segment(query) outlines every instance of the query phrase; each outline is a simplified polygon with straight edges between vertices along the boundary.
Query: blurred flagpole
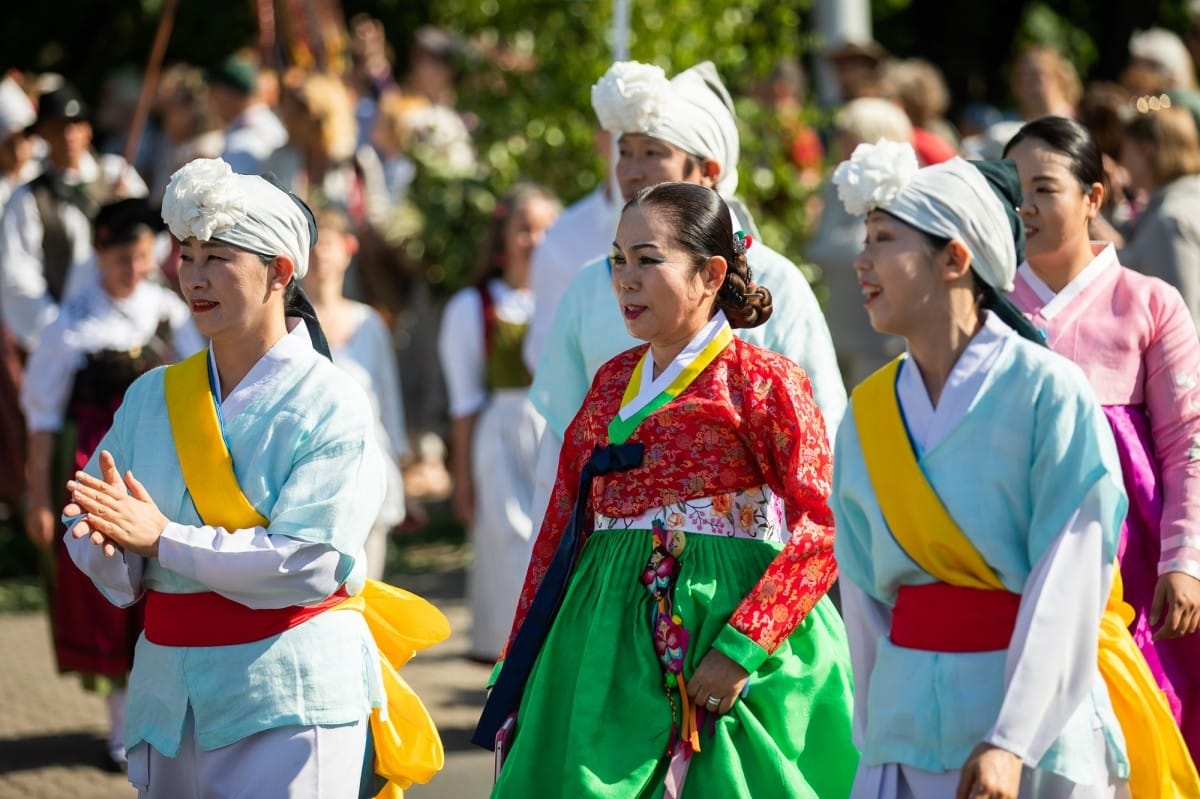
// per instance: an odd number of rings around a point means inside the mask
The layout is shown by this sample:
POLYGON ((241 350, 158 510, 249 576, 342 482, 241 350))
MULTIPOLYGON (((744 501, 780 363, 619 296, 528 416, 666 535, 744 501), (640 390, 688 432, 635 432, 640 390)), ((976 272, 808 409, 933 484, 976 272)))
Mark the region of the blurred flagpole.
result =
POLYGON ((177 4, 177 0, 165 0, 147 63, 134 112, 125 144, 124 158, 130 166, 135 164, 144 128, 151 109, 153 96, 158 86, 159 76, 165 53, 172 31, 177 4))
POLYGON ((630 10, 629 0, 614 0, 613 13, 613 62, 629 60, 630 10))
MULTIPOLYGON (((614 62, 629 60, 630 18, 630 0, 613 0, 613 28, 612 33, 614 62)), ((622 204, 622 196, 615 172, 616 160, 615 156, 618 151, 618 142, 619 134, 613 133, 612 137, 611 154, 608 165, 609 195, 610 200, 614 200, 618 205, 622 204)))

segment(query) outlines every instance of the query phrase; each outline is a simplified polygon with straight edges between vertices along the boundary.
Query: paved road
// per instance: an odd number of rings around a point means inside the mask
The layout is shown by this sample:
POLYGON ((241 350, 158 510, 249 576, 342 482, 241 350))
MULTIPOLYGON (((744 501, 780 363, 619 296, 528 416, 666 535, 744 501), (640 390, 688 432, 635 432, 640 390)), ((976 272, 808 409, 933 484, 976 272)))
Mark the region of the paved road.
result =
MULTIPOLYGON (((103 701, 79 688, 77 680, 55 673, 47 623, 41 614, 0 614, 0 799, 57 799, 61 797, 85 797, 89 799, 133 799, 136 794, 121 775, 106 774, 98 766, 107 721, 103 701)), ((446 750, 446 768, 426 786, 415 786, 405 794, 412 799, 474 799, 487 796, 491 781, 491 754, 467 743, 483 699, 482 686, 489 670, 465 660, 468 617, 463 597, 461 572, 404 578, 396 582, 431 599, 448 615, 454 632, 450 640, 417 656, 402 672, 424 700, 440 728, 446 750)))

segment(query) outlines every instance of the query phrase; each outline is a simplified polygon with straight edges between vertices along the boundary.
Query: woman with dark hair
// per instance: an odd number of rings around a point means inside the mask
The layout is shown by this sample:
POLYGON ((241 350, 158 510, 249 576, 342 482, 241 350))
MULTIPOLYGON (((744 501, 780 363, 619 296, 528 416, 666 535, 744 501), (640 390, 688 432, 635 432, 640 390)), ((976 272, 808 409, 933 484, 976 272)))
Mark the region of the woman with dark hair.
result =
POLYGON ((1089 241, 1088 224, 1100 210, 1106 187, 1100 153, 1085 128, 1071 120, 1047 116, 1025 125, 1006 147, 1006 156, 1016 161, 1022 184, 1021 214, 1027 235, 1026 261, 1018 268, 1011 299, 1043 333, 1050 348, 1081 365, 1097 395, 1116 439, 1131 508, 1122 525, 1119 552, 1126 599, 1137 613, 1130 628, 1179 722, 1194 758, 1200 757, 1200 644, 1200 549, 1196 536, 1200 515, 1200 462, 1194 453, 1200 434, 1200 340, 1180 292, 1165 283, 1122 267, 1112 243, 1089 241))
POLYGON ((858 759, 850 738, 850 674, 843 625, 825 595, 836 574, 828 496, 831 467, 825 429, 806 374, 790 360, 734 337, 732 329, 762 325, 773 313, 771 292, 754 284, 745 256, 750 240, 733 227, 729 208, 714 190, 690 183, 664 183, 640 190, 625 206, 613 245, 612 286, 630 334, 646 341, 602 365, 578 414, 567 430, 554 491, 533 554, 507 649, 474 740, 487 745, 511 713, 516 721, 497 743, 511 749, 492 796, 845 797, 858 759))
POLYGON ((365 392, 331 363, 326 340, 298 283, 307 270, 315 223, 300 201, 259 176, 238 175, 222 160, 198 159, 177 172, 167 186, 162 217, 183 249, 179 283, 196 328, 211 341, 209 349, 168 368, 153 370, 134 381, 90 462, 66 485, 73 499, 65 508, 69 555, 112 603, 125 606, 145 596, 145 625, 130 675, 125 725, 129 778, 143 799, 342 797, 378 794, 373 773, 401 782, 428 779, 441 764, 441 751, 419 750, 420 743, 437 740, 431 723, 406 701, 403 715, 395 704, 406 690, 379 651, 399 660, 449 634, 444 618, 426 602, 366 579, 363 545, 384 497, 383 457, 375 442, 374 417, 365 392), (391 623, 416 636, 402 643, 375 636, 384 604, 391 623), (403 763, 389 757, 394 735, 407 746, 403 763), (372 712, 387 701, 393 712, 387 721, 372 712))
POLYGON ((1190 796, 1199 787, 1167 708, 1123 622, 1115 560, 1120 522, 1126 506, 1116 448, 1082 371, 1043 347, 1038 332, 1005 297, 1019 262, 1022 226, 1015 212, 1020 185, 1012 162, 969 163, 958 158, 920 170, 910 146, 883 142, 862 146, 833 173, 847 211, 867 215, 867 236, 856 266, 872 327, 905 338, 908 352, 857 386, 837 440, 832 505, 837 523, 836 552, 855 679, 855 733, 863 755, 853 799, 1109 799, 1134 796, 1190 796), (1183 762, 1183 774, 1172 770, 1171 751, 1183 762))
POLYGON ((536 448, 545 424, 527 399, 531 378, 520 353, 535 301, 529 288, 531 253, 561 209, 558 201, 547 189, 523 182, 497 200, 472 286, 455 294, 447 304, 439 330, 438 350, 449 396, 451 424, 451 466, 454 479, 453 508, 460 521, 468 527, 474 551, 467 589, 473 617, 469 658, 492 665, 504 644, 532 546, 533 532, 532 510, 536 448))

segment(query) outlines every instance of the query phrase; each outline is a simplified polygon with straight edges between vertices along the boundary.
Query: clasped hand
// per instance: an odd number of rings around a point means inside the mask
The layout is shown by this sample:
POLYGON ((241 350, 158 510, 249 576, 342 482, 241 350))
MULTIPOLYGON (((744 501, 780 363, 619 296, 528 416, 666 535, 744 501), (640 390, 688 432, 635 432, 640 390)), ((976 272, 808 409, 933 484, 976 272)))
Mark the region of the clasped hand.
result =
POLYGON ((162 514, 142 484, 128 470, 122 478, 109 451, 101 451, 99 459, 102 480, 79 470, 67 485, 72 500, 64 509, 64 515, 71 517, 83 516, 70 530, 75 539, 89 537, 92 543, 102 547, 106 556, 111 557, 119 550, 147 557, 157 556, 159 539, 169 520, 162 514))

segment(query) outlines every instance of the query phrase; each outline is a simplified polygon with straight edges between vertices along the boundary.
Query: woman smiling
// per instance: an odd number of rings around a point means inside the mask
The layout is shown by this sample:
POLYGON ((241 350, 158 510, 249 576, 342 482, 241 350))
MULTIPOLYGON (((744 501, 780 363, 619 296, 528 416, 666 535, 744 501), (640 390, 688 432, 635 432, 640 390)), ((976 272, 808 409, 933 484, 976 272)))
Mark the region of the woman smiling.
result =
MULTIPOLYGON (((70 556, 114 604, 126 605, 145 595, 145 631, 134 654, 125 727, 129 778, 142 797, 345 797, 377 792, 369 769, 368 716, 384 702, 385 677, 369 625, 372 605, 353 613, 381 590, 365 582, 364 541, 383 499, 384 471, 368 399, 329 360, 324 336, 296 281, 306 270, 315 224, 304 204, 259 176, 235 175, 223 160, 198 160, 177 171, 167 188, 162 216, 182 246, 181 289, 197 328, 211 340, 211 348, 170 368, 151 371, 133 383, 95 455, 68 485, 73 501, 64 510, 70 556)), ((402 619, 433 618, 431 632, 445 626, 442 618, 414 597, 402 619)))

